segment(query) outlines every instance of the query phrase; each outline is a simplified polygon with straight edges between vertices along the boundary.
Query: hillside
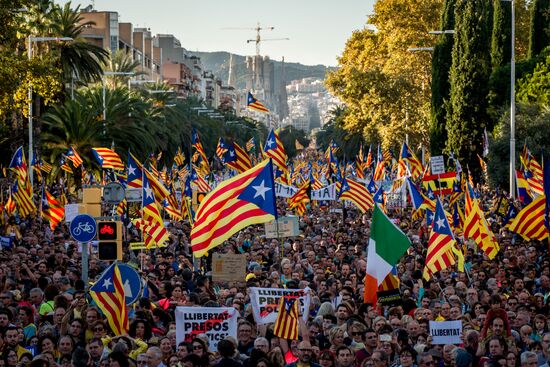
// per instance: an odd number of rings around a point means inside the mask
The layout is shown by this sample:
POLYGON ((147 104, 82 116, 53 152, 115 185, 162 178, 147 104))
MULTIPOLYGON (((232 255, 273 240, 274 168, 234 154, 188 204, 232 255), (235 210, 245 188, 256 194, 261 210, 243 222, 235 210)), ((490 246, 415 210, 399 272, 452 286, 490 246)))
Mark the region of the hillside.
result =
MULTIPOLYGON (((200 57, 206 70, 211 70, 217 76, 223 80, 224 84, 227 84, 230 54, 224 51, 217 52, 191 52, 191 54, 200 57)), ((293 80, 309 77, 313 77, 321 79, 325 79, 326 72, 336 68, 328 68, 323 65, 317 65, 311 66, 298 63, 289 63, 285 62, 285 77, 287 84, 293 80)), ((236 64, 237 88, 244 88, 246 79, 245 56, 233 54, 236 64)), ((274 64, 274 68, 275 86, 279 85, 281 72, 281 61, 273 60, 274 64)))

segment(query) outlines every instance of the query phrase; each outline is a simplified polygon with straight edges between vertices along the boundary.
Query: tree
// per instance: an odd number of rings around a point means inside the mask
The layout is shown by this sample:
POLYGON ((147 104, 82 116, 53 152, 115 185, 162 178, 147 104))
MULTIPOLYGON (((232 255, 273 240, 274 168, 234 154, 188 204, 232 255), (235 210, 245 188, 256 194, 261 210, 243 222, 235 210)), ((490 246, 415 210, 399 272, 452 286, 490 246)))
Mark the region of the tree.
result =
MULTIPOLYGON (((530 150, 540 163, 540 158, 542 154, 546 155, 547 151, 548 141, 550 141, 550 110, 548 107, 522 104, 518 104, 516 114, 516 127, 515 131, 516 143, 516 167, 519 167, 519 154, 520 150, 524 144, 528 144, 530 150)), ((509 168, 510 146, 510 117, 509 112, 505 112, 495 129, 494 139, 491 143, 488 159, 489 180, 492 186, 505 188, 509 187, 509 168)))
POLYGON ((315 136, 317 147, 323 151, 326 151, 331 142, 335 142, 340 148, 336 154, 339 159, 353 160, 355 156, 358 152, 360 147, 364 142, 363 135, 359 132, 352 132, 345 130, 342 126, 347 110, 341 107, 338 107, 330 111, 330 120, 319 130, 315 136))
MULTIPOLYGON (((133 76, 142 75, 143 71, 137 71, 141 64, 139 60, 133 58, 131 54, 122 50, 118 50, 113 53, 111 53, 104 66, 104 70, 107 72, 124 73, 134 73, 133 76)), ((106 80, 107 84, 112 87, 116 87, 120 85, 125 85, 130 77, 130 75, 125 76, 123 75, 115 75, 110 77, 106 80)))
POLYGON ((516 94, 519 101, 528 104, 535 104, 541 106, 550 106, 550 46, 538 55, 541 60, 534 69, 533 72, 520 79, 518 83, 518 89, 516 94))
POLYGON ((550 0, 533 0, 531 6, 531 17, 529 41, 529 50, 528 57, 532 58, 539 54, 543 49, 550 45, 550 0))
POLYGON ((493 27, 491 43, 491 60, 493 69, 503 66, 505 64, 510 62, 511 58, 511 2, 499 0, 493 0, 493 27))
MULTIPOLYGON (((430 146, 432 155, 436 155, 441 154, 445 146, 447 140, 445 102, 449 99, 450 88, 449 81, 449 73, 452 62, 451 56, 454 39, 454 35, 450 34, 442 34, 434 48, 432 65, 431 102, 430 146)), ((455 4, 456 0, 445 0, 440 23, 440 30, 454 30, 455 23, 454 18, 455 4)))
POLYGON ((479 178, 481 173, 477 156, 482 154, 482 135, 485 128, 492 129, 487 111, 488 84, 490 73, 489 37, 487 30, 488 3, 483 0, 458 0, 456 4, 456 16, 455 41, 452 53, 452 65, 450 73, 450 100, 447 106, 447 125, 448 137, 446 150, 455 152, 462 161, 463 166, 469 167, 475 178, 479 178))
POLYGON ((309 141, 304 130, 294 128, 290 125, 288 125, 279 132, 279 136, 282 142, 286 152, 289 159, 292 159, 298 152, 295 145, 296 140, 299 141, 302 146, 306 147, 309 145, 309 141))
POLYGON ((374 12, 368 19, 368 27, 354 32, 346 44, 345 50, 339 59, 339 69, 328 74, 326 82, 328 89, 345 103, 348 109, 342 127, 347 131, 361 132, 368 141, 381 139, 384 148, 400 145, 408 134, 413 146, 430 144, 428 132, 430 109, 430 88, 431 62, 430 55, 423 53, 411 53, 406 50, 414 46, 428 46, 433 40, 427 31, 436 29, 443 0, 417 0, 413 2, 402 0, 380 0, 375 3, 374 12))
POLYGON ((56 6, 51 13, 51 33, 55 36, 73 38, 72 42, 64 43, 60 45, 60 55, 58 59, 63 73, 63 80, 67 82, 74 79, 77 79, 85 83, 99 81, 103 75, 102 64, 106 62, 108 56, 108 52, 102 48, 93 44, 87 42, 80 36, 85 28, 95 23, 91 22, 82 22, 83 18, 79 13, 79 6, 75 9, 71 9, 71 3, 69 2, 62 7, 56 6))

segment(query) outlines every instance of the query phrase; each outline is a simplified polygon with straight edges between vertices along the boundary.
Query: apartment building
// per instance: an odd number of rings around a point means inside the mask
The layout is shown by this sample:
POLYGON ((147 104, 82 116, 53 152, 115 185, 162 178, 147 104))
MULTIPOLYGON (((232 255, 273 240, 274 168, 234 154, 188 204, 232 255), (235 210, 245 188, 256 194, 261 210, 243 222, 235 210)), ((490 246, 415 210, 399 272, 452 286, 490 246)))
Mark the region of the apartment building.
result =
POLYGON ((138 76, 140 79, 153 80, 161 80, 162 68, 161 64, 162 54, 161 49, 153 45, 153 38, 150 30, 145 28, 134 28, 132 23, 125 23, 119 22, 119 13, 110 11, 95 11, 84 11, 80 13, 82 18, 81 23, 85 23, 92 22, 93 24, 87 26, 81 35, 87 42, 92 43, 113 53, 119 50, 123 50, 131 54, 134 60, 140 61, 141 66, 139 70, 143 75, 138 76))

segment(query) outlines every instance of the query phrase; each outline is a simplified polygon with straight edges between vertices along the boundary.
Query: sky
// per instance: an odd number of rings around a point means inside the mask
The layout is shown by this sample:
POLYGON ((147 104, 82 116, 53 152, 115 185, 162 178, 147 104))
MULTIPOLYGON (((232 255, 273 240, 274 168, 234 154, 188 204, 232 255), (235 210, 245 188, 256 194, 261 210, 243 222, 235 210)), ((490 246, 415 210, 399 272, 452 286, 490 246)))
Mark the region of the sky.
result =
MULTIPOLYGON (((95 0, 95 10, 100 11, 118 11, 120 22, 130 22, 136 27, 148 27, 152 33, 172 34, 178 38, 184 48, 193 51, 226 51, 242 55, 255 55, 255 42, 247 43, 247 39, 256 39, 256 33, 253 29, 229 30, 223 28, 256 28, 258 21, 262 27, 276 27, 261 33, 261 38, 291 38, 284 41, 267 41, 260 44, 260 53, 278 61, 284 56, 286 62, 298 62, 308 65, 322 64, 329 66, 337 66, 337 57, 343 52, 346 41, 354 30, 362 29, 366 25, 367 16, 372 13, 374 0, 237 0, 95 0)), ((80 5, 84 7, 91 4, 94 0, 72 0, 73 6, 80 5)), ((67 0, 54 0, 59 4, 65 4, 67 0)))

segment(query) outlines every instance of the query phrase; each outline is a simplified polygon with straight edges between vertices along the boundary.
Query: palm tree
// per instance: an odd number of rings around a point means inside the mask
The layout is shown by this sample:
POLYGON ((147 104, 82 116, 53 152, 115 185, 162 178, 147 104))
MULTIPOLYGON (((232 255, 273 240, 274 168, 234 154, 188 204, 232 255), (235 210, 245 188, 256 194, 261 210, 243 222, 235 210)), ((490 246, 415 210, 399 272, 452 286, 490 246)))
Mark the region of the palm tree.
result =
MULTIPOLYGON (((140 65, 141 65, 139 60, 134 60, 132 54, 129 53, 123 50, 118 50, 113 53, 110 53, 108 58, 104 63, 104 72, 127 73, 133 73, 133 76, 143 75, 143 72, 137 70, 140 65)), ((115 75, 107 79, 107 86, 115 88, 121 84, 125 86, 130 76, 119 75, 115 75)))
POLYGON ((98 118, 97 111, 87 105, 88 102, 84 95, 77 94, 75 99, 68 100, 62 105, 52 107, 49 111, 42 116, 41 120, 43 127, 41 139, 44 149, 43 156, 49 156, 51 162, 55 161, 73 145, 85 160, 90 157, 90 148, 102 145, 102 133, 104 129, 103 125, 98 118))
POLYGON ((138 96, 130 93, 126 88, 107 89, 105 97, 105 106, 107 115, 107 119, 103 121, 103 99, 101 87, 86 89, 81 92, 85 98, 87 104, 83 107, 93 109, 97 119, 101 121, 105 128, 103 133, 104 139, 104 144, 110 146, 113 142, 120 152, 130 149, 134 152, 140 153, 149 151, 155 148, 158 143, 155 139, 151 127, 152 123, 148 115, 152 105, 138 96))
POLYGON ((103 74, 102 65, 106 62, 109 55, 107 51, 100 47, 86 42, 81 36, 85 28, 95 23, 91 22, 82 22, 83 18, 79 13, 80 5, 75 9, 71 9, 71 3, 69 2, 62 7, 56 5, 50 15, 51 22, 50 27, 50 33, 55 36, 73 38, 72 42, 62 44, 60 48, 60 56, 59 60, 63 71, 63 79, 66 81, 76 78, 82 82, 87 83, 100 80, 103 74))

